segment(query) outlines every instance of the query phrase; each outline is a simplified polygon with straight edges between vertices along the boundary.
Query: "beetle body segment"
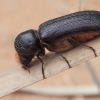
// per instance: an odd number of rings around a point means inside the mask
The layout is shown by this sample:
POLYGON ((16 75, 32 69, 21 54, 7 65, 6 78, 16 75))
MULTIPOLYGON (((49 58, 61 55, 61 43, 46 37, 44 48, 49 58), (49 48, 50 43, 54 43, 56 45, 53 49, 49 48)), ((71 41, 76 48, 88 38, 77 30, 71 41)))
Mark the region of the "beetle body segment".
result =
MULTIPOLYGON (((93 38, 96 36, 100 35, 100 12, 96 11, 80 11, 82 12, 78 12, 64 16, 47 21, 40 25, 38 30, 29 30, 21 33, 16 37, 15 42, 15 48, 19 56, 20 61, 26 68, 31 61, 34 56, 35 56, 41 61, 42 65, 42 73, 44 74, 43 70, 43 62, 41 58, 39 57, 45 55, 45 52, 44 48, 46 48, 50 51, 53 52, 61 52, 66 51, 72 48, 93 38)), ((96 55, 95 50, 91 47, 87 46, 83 44, 81 45, 88 47, 93 50, 93 51, 96 57, 96 55)), ((65 59, 64 56, 63 58, 65 59)), ((69 65, 68 61, 67 62, 69 65)), ((43 78, 44 76, 43 74, 43 78)))
POLYGON ((97 36, 100 35, 100 34, 99 30, 98 32, 90 32, 84 33, 74 34, 70 36, 67 36, 59 38, 56 40, 56 39, 47 43, 49 44, 45 46, 49 51, 54 52, 61 52, 69 50, 73 48, 74 47, 78 46, 79 44, 80 43, 83 43, 87 41, 92 39, 97 36), (78 42, 80 42, 78 43, 74 42, 75 43, 71 43, 69 40, 69 38, 71 38, 78 42))

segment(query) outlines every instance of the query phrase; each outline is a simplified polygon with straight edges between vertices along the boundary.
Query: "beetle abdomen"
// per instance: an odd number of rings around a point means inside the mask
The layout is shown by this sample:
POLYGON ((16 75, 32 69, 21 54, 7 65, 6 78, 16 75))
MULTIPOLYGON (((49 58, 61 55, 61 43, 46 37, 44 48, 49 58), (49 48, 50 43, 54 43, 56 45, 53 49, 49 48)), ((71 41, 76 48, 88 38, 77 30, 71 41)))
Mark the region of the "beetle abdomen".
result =
POLYGON ((85 32, 85 33, 87 32, 100 31, 100 12, 96 11, 80 11, 82 12, 78 12, 64 16, 54 19, 48 21, 43 23, 44 24, 41 24, 38 31, 40 38, 43 42, 49 42, 53 40, 58 39, 62 37, 68 36, 79 33, 80 34, 85 32))
POLYGON ((48 45, 50 46, 46 46, 47 49, 52 52, 61 52, 66 51, 74 47, 80 45, 78 43, 74 43, 74 45, 72 45, 68 39, 71 38, 75 40, 76 42, 83 43, 89 40, 94 38, 99 35, 100 35, 100 32, 86 32, 88 33, 84 32, 86 33, 74 34, 70 36, 66 36, 62 38, 56 39, 58 40, 54 40, 50 42, 48 42, 48 45))
POLYGON ((45 46, 49 51, 54 52, 61 52, 66 51, 72 48, 73 48, 73 44, 72 46, 68 40, 68 37, 63 37, 65 38, 61 38, 53 41, 47 44, 50 46, 45 46))

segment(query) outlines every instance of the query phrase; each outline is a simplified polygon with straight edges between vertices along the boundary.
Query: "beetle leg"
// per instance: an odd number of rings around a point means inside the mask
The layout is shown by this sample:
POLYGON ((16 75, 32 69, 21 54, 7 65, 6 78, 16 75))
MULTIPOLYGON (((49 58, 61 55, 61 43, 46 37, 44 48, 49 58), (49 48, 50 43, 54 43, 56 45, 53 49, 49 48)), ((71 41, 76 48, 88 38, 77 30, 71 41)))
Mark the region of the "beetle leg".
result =
POLYGON ((44 66, 43 65, 44 63, 42 59, 37 55, 37 57, 42 64, 42 69, 43 79, 46 79, 44 71, 44 66))
POLYGON ((85 45, 86 44, 81 43, 75 39, 71 37, 69 37, 68 40, 73 46, 79 45, 87 47, 91 49, 94 53, 95 57, 97 57, 97 55, 95 49, 93 47, 85 45))
POLYGON ((55 52, 58 54, 66 61, 70 69, 71 68, 72 68, 69 62, 64 56, 59 53, 55 52))
POLYGON ((88 46, 84 44, 81 43, 81 46, 85 46, 91 49, 94 53, 95 57, 98 57, 94 48, 90 46, 88 46))
POLYGON ((48 43, 43 42, 43 44, 42 42, 43 47, 49 48, 52 52, 54 52, 56 51, 52 48, 51 47, 48 43))
POLYGON ((44 47, 49 47, 51 50, 55 52, 63 58, 67 63, 70 69, 71 68, 72 68, 70 64, 69 63, 69 62, 64 56, 57 52, 52 48, 51 48, 49 44, 45 43, 43 43, 44 47))

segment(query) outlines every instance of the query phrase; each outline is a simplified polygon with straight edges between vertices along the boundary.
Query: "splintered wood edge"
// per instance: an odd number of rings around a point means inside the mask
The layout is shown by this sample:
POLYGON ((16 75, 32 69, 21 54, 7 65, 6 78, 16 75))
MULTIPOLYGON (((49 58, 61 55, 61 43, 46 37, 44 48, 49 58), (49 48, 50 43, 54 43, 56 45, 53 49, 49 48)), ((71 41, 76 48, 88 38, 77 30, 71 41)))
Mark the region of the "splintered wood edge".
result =
MULTIPOLYGON (((30 66, 31 66, 30 71, 31 69, 31 73, 29 73, 20 66, 17 66, 5 71, 0 73, 0 97, 2 97, 6 95, 16 91, 27 86, 32 84, 41 80, 43 80, 43 77, 41 67, 42 67, 40 62, 36 59, 30 66)), ((51 76, 67 69, 69 69, 68 65, 62 57, 55 53, 49 53, 45 55, 43 59, 44 61, 44 69, 46 78, 50 77, 51 76)), ((91 58, 95 57, 93 51, 90 49, 86 47, 80 46, 78 47, 63 53, 61 53, 69 62, 72 67, 74 67, 74 66, 83 62, 91 58)), ((99 55, 100 53, 100 37, 97 38, 86 43, 85 44, 92 47, 96 50, 96 54, 99 55)))

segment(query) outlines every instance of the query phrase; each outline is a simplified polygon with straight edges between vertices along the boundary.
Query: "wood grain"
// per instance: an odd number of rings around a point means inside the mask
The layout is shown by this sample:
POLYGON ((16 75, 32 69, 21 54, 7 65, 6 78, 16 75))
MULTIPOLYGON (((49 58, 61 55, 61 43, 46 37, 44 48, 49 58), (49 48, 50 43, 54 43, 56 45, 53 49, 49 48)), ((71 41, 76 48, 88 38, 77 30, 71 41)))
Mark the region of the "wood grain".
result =
MULTIPOLYGON (((43 79, 41 68, 41 63, 37 60, 36 60, 29 66, 31 66, 30 71, 31 69, 31 73, 29 73, 25 70, 22 70, 24 69, 20 67, 22 66, 17 66, 5 71, 0 73, 0 97, 2 97, 13 92, 18 90, 29 85, 30 85, 43 79)), ((43 59, 45 64, 44 65, 45 71, 45 75, 47 78, 51 76, 67 69, 69 69, 68 65, 67 64, 62 57, 55 53, 48 53, 48 55, 47 53, 43 59)), ((72 67, 74 67, 74 66, 87 60, 94 57, 94 54, 92 50, 86 47, 79 46, 79 47, 73 49, 69 51, 62 53, 63 56, 66 57, 66 58, 69 62, 72 67)), ((91 46, 96 50, 97 55, 99 55, 100 53, 100 37, 97 38, 86 43, 86 45, 91 46)))

